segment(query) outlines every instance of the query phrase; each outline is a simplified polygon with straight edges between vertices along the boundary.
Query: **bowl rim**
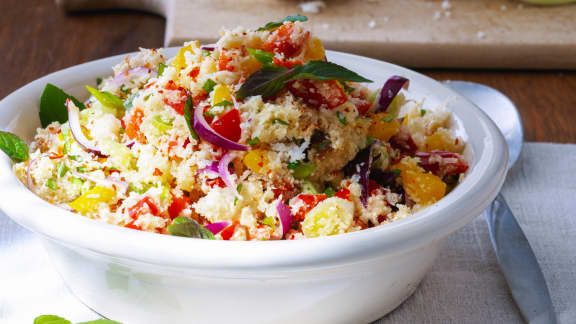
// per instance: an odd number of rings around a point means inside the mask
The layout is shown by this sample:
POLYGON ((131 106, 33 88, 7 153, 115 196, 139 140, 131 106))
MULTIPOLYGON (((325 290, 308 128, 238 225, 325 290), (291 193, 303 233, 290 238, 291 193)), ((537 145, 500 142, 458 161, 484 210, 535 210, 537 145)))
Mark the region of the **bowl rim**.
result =
MULTIPOLYGON (((229 241, 192 239, 139 231, 97 221, 72 213, 45 201, 31 192, 14 175, 10 159, 3 154, 0 158, 0 195, 5 198, 0 200, 0 209, 19 224, 37 233, 74 249, 83 249, 114 258, 164 266, 203 269, 214 271, 242 270, 251 271, 300 271, 344 265, 403 252, 444 237, 463 226, 482 212, 498 193, 504 181, 507 170, 508 152, 504 138, 494 123, 476 106, 452 90, 438 82, 417 72, 389 63, 370 58, 333 51, 326 51, 332 61, 349 61, 365 66, 371 66, 403 75, 413 82, 417 82, 447 98, 452 97, 464 111, 460 115, 469 120, 466 130, 471 126, 483 137, 467 141, 478 142, 479 151, 474 153, 473 166, 464 180, 448 195, 436 203, 406 218, 380 226, 360 231, 332 236, 289 241, 229 241)), ((33 94, 38 98, 46 82, 57 84, 64 75, 90 73, 102 69, 104 65, 109 69, 131 52, 85 63, 55 72, 34 81, 20 88, 0 101, 0 125, 11 127, 6 112, 19 106, 33 94)), ((177 47, 163 49, 164 53, 176 51, 177 47)))

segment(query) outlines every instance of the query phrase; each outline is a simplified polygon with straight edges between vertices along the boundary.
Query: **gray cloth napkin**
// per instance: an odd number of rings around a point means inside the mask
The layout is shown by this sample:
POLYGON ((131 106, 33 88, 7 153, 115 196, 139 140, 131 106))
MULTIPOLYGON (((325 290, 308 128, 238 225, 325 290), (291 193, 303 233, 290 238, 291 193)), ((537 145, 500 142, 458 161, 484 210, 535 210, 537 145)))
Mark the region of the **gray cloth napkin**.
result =
MULTIPOLYGON (((576 144, 565 144, 527 143, 520 159, 511 171, 504 187, 504 195, 531 243, 548 283, 555 308, 561 323, 574 323, 576 313, 576 144)), ((523 323, 502 275, 492 249, 486 224, 483 217, 479 217, 450 237, 435 264, 413 296, 397 309, 375 323, 379 324, 400 323, 523 323)), ((4 215, 0 213, 0 323, 21 324, 31 324, 38 314, 57 314, 75 322, 96 319, 97 315, 77 300, 68 292, 37 239, 33 234, 17 225, 4 215)))

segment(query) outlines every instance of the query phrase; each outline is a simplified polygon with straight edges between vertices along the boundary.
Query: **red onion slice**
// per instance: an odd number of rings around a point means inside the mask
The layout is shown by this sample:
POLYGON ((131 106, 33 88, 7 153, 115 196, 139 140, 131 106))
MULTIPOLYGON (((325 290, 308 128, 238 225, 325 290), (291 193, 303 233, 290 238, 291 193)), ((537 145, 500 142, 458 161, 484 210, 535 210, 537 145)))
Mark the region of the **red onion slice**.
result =
POLYGON ((398 93, 402 88, 407 88, 409 84, 409 80, 405 78, 400 76, 394 75, 387 80, 384 85, 382 89, 380 94, 379 105, 375 112, 386 112, 391 103, 398 93))
POLYGON ((31 168, 33 164, 37 161, 37 159, 33 159, 29 161, 29 162, 26 169, 27 183, 27 187, 33 192, 37 191, 36 190, 36 188, 33 182, 31 175, 31 168))
POLYGON ((219 163, 218 164, 218 173, 226 185, 233 190, 236 190, 234 181, 233 180, 228 167, 230 163, 234 157, 234 154, 231 152, 227 152, 221 159, 219 163))
POLYGON ((77 143, 86 149, 86 150, 99 156, 106 157, 96 146, 93 142, 87 139, 82 131, 80 121, 80 111, 73 102, 67 98, 66 105, 68 112, 68 116, 69 126, 72 134, 77 143))
POLYGON ((132 68, 115 76, 110 82, 114 85, 119 86, 134 78, 143 76, 148 74, 150 77, 154 77, 157 75, 157 71, 142 66, 138 67, 132 68))
POLYGON ((215 49, 216 44, 206 44, 208 45, 203 45, 201 46, 201 50, 212 51, 216 50, 215 49))
POLYGON ((206 121, 203 115, 203 111, 199 108, 194 108, 194 114, 193 127, 199 137, 208 142, 216 146, 226 149, 230 150, 247 151, 249 146, 244 145, 231 141, 228 139, 215 132, 206 121))
POLYGON ((282 202, 282 198, 281 196, 276 206, 277 211, 280 219, 280 224, 282 231, 282 237, 286 236, 285 235, 288 231, 290 229, 293 218, 293 216, 290 209, 287 205, 282 202))
POLYGON ((213 235, 215 235, 222 231, 225 228, 231 225, 231 222, 227 221, 222 221, 224 222, 218 222, 206 225, 205 228, 206 228, 211 231, 213 235))

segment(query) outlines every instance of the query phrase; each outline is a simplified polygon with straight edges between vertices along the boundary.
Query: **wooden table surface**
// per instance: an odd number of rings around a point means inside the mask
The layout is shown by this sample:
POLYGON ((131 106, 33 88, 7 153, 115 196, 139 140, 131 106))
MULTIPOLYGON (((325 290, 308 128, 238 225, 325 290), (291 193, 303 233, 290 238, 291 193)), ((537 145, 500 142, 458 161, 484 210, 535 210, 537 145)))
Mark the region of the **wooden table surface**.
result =
MULTIPOLYGON (((2 64, 0 64, 0 98, 4 98, 13 91, 46 74, 81 63, 113 55, 134 51, 139 47, 162 47, 164 32, 164 19, 157 16, 136 12, 122 11, 75 14, 67 14, 58 9, 52 0, 0 0, 0 9, 3 17, 0 26, 0 49, 3 54, 2 64)), ((564 71, 497 71, 475 70, 419 70, 423 73, 439 80, 453 79, 480 82, 496 88, 509 96, 518 106, 524 123, 525 139, 529 141, 576 143, 576 72, 564 71)))

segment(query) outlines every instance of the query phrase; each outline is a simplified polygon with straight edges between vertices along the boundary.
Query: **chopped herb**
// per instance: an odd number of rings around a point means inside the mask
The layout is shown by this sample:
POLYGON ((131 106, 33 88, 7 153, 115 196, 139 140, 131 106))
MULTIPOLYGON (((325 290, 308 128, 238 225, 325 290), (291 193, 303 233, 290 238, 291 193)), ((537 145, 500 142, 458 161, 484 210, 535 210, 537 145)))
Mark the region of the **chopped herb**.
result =
POLYGON ((260 141, 261 140, 257 137, 256 137, 252 139, 247 141, 248 144, 252 146, 257 145, 260 141))
POLYGON ((297 179, 305 179, 309 177, 316 169, 316 165, 313 163, 309 163, 293 162, 295 163, 290 163, 288 164, 288 168, 292 170, 292 175, 297 179))
POLYGON ((103 80, 102 77, 97 77, 96 82, 97 86, 100 86, 103 80))
POLYGON ((393 120, 395 119, 393 115, 389 115, 389 116, 382 117, 381 120, 386 122, 389 123, 393 120))
POLYGON ((311 182, 307 180, 303 181, 302 192, 307 193, 314 194, 318 194, 318 191, 312 182, 311 182))
POLYGON ((342 86, 343 87, 345 92, 349 94, 350 93, 354 91, 356 89, 350 86, 345 82, 343 81, 339 81, 339 82, 342 86))
POLYGON ((136 93, 132 93, 134 94, 129 95, 124 102, 124 108, 129 109, 131 109, 133 106, 133 100, 136 98, 138 94, 136 93))
POLYGON ((273 123, 276 123, 284 125, 289 125, 289 123, 283 120, 278 118, 274 118, 273 121, 273 123))
POLYGON ((217 84, 216 82, 211 79, 208 79, 204 84, 202 88, 207 94, 211 93, 214 88, 217 84))
POLYGON ((427 112, 427 110, 425 109, 421 109, 420 113, 421 111, 421 116, 424 116, 427 112))
POLYGON ((302 163, 298 161, 295 162, 289 162, 287 166, 287 168, 291 170, 294 170, 302 163))
POLYGON ((281 66, 266 66, 249 76, 236 94, 239 100, 251 96, 260 95, 264 98, 270 98, 283 89, 286 83, 292 80, 301 79, 330 80, 364 82, 373 82, 344 67, 334 63, 323 61, 310 61, 303 65, 296 65, 291 69, 281 66))
POLYGON ((146 102, 150 97, 152 94, 149 94, 145 96, 143 100, 146 102))
POLYGON ((212 52, 213 51, 206 50, 202 50, 203 55, 209 57, 207 56, 211 56, 212 52))
POLYGON ((257 31, 271 30, 275 28, 279 27, 285 22, 295 22, 297 21, 304 22, 308 20, 309 19, 305 16, 297 14, 297 15, 292 16, 288 16, 286 17, 280 21, 267 23, 266 25, 257 29, 257 31))
POLYGON ((238 200, 238 196, 235 196, 235 198, 233 204, 235 207, 236 205, 238 200))
POLYGON ((327 195, 327 197, 331 197, 335 195, 337 191, 332 187, 328 185, 324 190, 323 193, 327 195))
POLYGON ((158 77, 161 77, 163 75, 164 71, 167 66, 165 64, 161 63, 160 63, 158 67, 158 77))
POLYGON ((338 119, 343 125, 347 125, 347 121, 345 116, 339 111, 337 111, 336 114, 338 119))
POLYGON ((27 144, 17 136, 13 134, 8 132, 0 131, 0 149, 6 153, 9 157, 15 161, 20 162, 26 161, 29 156, 29 150, 27 144))
POLYGON ((74 160, 75 161, 79 160, 79 156, 75 155, 68 155, 68 157, 70 160, 74 160))
POLYGON ((80 166, 76 168, 77 171, 83 173, 87 172, 87 169, 85 167, 81 166, 80 166))
POLYGON ((213 118, 216 116, 211 112, 211 108, 209 108, 209 109, 205 111, 203 115, 207 117, 213 118))
POLYGON ((391 169, 390 172, 394 173, 398 176, 400 176, 401 172, 401 170, 397 169, 391 169))
POLYGON ((272 227, 274 231, 276 228, 276 223, 275 219, 271 216, 269 216, 265 218, 260 222, 264 225, 266 225, 272 227))
POLYGON ((313 148, 319 151, 322 151, 328 147, 331 143, 331 141, 327 133, 320 129, 315 129, 311 138, 311 148, 313 148))
POLYGON ((218 103, 213 105, 213 107, 223 106, 223 107, 227 106, 231 106, 231 105, 233 106, 234 104, 226 100, 222 100, 222 101, 218 103))
POLYGON ((174 236, 178 236, 195 238, 208 239, 215 239, 213 235, 210 231, 193 219, 188 217, 177 217, 173 220, 172 224, 167 227, 169 233, 174 236))
POLYGON ((45 184, 46 186, 47 187, 53 190, 55 190, 57 189, 57 185, 55 180, 52 178, 51 178, 47 180, 45 184))
POLYGON ((67 172, 69 169, 64 162, 61 162, 59 165, 57 171, 59 179, 60 178, 64 177, 64 176, 67 172))
POLYGON ((250 48, 247 48, 247 51, 257 60, 263 65, 261 66, 273 66, 274 64, 274 55, 273 53, 262 50, 250 48))
POLYGON ((240 184, 238 184, 236 189, 238 193, 242 193, 241 192, 243 186, 241 182, 240 184))
POLYGON ((68 120, 68 112, 65 104, 67 99, 71 99, 76 106, 81 110, 86 108, 84 104, 72 96, 66 93, 61 89, 49 83, 44 88, 40 101, 39 115, 42 127, 47 127, 51 122, 57 121, 63 124, 68 120))
MULTIPOLYGON (((190 134, 193 139, 197 141, 199 138, 193 127, 192 120, 193 122, 193 116, 191 111, 192 107, 192 98, 188 97, 185 103, 184 111, 184 115, 190 134)), ((199 109, 201 108, 196 108, 199 109)))
POLYGON ((124 94, 128 94, 129 92, 129 90, 125 88, 125 86, 123 83, 120 88, 120 91, 124 94))
POLYGON ((372 134, 370 134, 366 140, 366 146, 369 146, 371 143, 372 145, 372 143, 374 139, 372 134))

